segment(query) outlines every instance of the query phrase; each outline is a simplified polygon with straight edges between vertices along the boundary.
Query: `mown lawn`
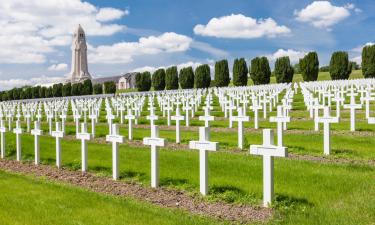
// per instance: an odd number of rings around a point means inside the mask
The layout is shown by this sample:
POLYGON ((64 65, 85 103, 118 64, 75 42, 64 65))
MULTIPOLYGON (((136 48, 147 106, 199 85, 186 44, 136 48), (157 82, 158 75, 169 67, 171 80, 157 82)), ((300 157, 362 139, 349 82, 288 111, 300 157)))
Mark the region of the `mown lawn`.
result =
POLYGON ((0 171, 0 183, 1 187, 0 198, 0 224, 19 225, 53 225, 100 224, 104 225, 113 224, 166 224, 164 225, 179 224, 215 224, 215 221, 194 216, 192 216, 180 211, 160 208, 146 203, 141 203, 131 199, 112 197, 87 191, 74 187, 68 185, 58 184, 44 180, 26 176, 11 174, 0 171))

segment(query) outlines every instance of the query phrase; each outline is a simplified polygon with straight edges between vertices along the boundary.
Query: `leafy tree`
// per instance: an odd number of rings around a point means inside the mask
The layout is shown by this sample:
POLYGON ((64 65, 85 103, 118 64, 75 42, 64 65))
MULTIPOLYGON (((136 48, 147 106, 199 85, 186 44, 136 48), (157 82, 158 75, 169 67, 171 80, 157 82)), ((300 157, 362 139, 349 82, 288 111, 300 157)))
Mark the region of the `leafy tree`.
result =
POLYGON ((371 45, 369 46, 365 46, 362 51, 362 72, 365 78, 374 78, 375 76, 375 45, 371 45))
POLYGON ((215 86, 220 87, 225 87, 229 85, 230 81, 229 73, 228 62, 227 60, 220 60, 215 63, 215 86))
POLYGON ((46 98, 46 96, 47 88, 45 87, 41 87, 39 94, 40 98, 46 98))
POLYGON ((63 97, 70 96, 71 96, 72 91, 72 87, 71 83, 67 83, 63 85, 62 91, 62 95, 63 97))
POLYGON ((169 68, 166 70, 165 84, 166 82, 166 90, 175 90, 179 88, 179 83, 177 67, 175 66, 173 66, 169 68))
POLYGON ((266 57, 257 57, 251 60, 250 76, 253 81, 255 85, 265 84, 269 84, 270 82, 271 71, 270 68, 268 60, 266 57))
POLYGON ((81 92, 80 89, 80 85, 81 87, 80 83, 75 83, 71 85, 71 96, 79 96, 81 92))
POLYGON ((32 99, 32 87, 25 87, 23 90, 24 94, 24 98, 22 99, 32 99))
POLYGON ((52 98, 53 96, 53 87, 48 87, 46 90, 46 96, 44 97, 48 98, 52 98))
POLYGON ((155 91, 165 90, 165 70, 163 69, 159 69, 155 71, 152 76, 152 85, 155 91))
POLYGON ((323 66, 321 67, 320 67, 319 71, 322 72, 329 72, 330 70, 330 66, 323 66))
POLYGON ((109 82, 105 82, 104 85, 104 90, 105 94, 112 94, 116 93, 116 83, 112 81, 107 81, 109 82))
POLYGON ((35 99, 40 98, 40 94, 39 96, 40 92, 41 86, 37 86, 33 88, 32 91, 32 98, 35 99))
POLYGON ((299 74, 301 73, 300 68, 300 67, 299 63, 297 63, 293 66, 294 72, 294 73, 299 74))
POLYGON ((286 57, 281 57, 276 59, 274 72, 276 79, 277 83, 288 83, 292 82, 294 73, 294 70, 291 64, 290 65, 290 60, 288 56, 284 56, 286 57))
POLYGON ((350 65, 353 71, 354 70, 359 70, 360 68, 360 66, 356 63, 358 62, 352 61, 351 60, 350 65))
POLYGON ((85 79, 87 80, 84 80, 83 84, 83 88, 82 95, 92 95, 93 91, 93 88, 92 83, 90 79, 85 79))
POLYGON ((187 68, 183 68, 180 70, 179 79, 180 85, 182 89, 189 89, 194 88, 194 73, 192 67, 185 67, 187 68))
POLYGON ((244 58, 239 58, 241 59, 236 59, 234 60, 233 69, 233 84, 236 86, 247 86, 248 78, 248 70, 246 62, 244 58))
POLYGON ((309 52, 306 56, 299 61, 301 71, 304 81, 316 81, 318 77, 319 71, 319 63, 318 56, 316 52, 309 52))
POLYGON ((352 69, 348 58, 348 53, 343 51, 337 51, 339 52, 334 52, 331 57, 329 69, 330 75, 332 80, 343 79, 348 79, 350 75, 352 69))
POLYGON ((146 71, 142 73, 138 73, 136 76, 136 86, 139 92, 140 91, 149 91, 151 87, 151 76, 150 72, 146 71))
POLYGON ((57 84, 55 84, 52 86, 53 92, 53 96, 56 97, 62 97, 62 92, 63 84, 61 83, 57 84))
POLYGON ((103 94, 103 85, 99 83, 97 85, 96 83, 93 87, 93 94, 97 95, 99 94, 103 94))
POLYGON ((211 82, 211 78, 210 67, 206 64, 202 64, 204 65, 199 65, 195 70, 195 79, 194 77, 195 87, 198 88, 206 88, 210 87, 211 82))

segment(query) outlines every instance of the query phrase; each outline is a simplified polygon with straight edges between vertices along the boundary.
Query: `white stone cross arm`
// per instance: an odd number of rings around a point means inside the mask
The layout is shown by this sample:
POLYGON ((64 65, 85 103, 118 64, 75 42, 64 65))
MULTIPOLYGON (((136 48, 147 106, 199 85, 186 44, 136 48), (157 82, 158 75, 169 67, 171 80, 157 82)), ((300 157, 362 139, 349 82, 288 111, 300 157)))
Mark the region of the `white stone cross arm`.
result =
POLYGON ((263 145, 250 145, 250 154, 259 155, 263 155, 263 206, 268 207, 271 203, 273 198, 274 188, 274 177, 273 172, 274 170, 273 157, 287 157, 288 153, 286 147, 278 146, 274 146, 274 137, 273 130, 269 129, 263 129, 263 145))
POLYGON ((144 145, 157 146, 161 146, 159 147, 165 146, 165 139, 163 138, 159 138, 159 131, 158 126, 155 125, 151 127, 151 137, 147 137, 143 138, 143 143, 144 145))
POLYGON ((199 141, 190 141, 189 144, 189 148, 191 149, 195 149, 199 150, 199 155, 200 155, 199 159, 200 163, 200 191, 202 195, 207 195, 208 193, 208 151, 217 151, 218 149, 218 142, 210 142, 209 139, 209 128, 207 127, 200 127, 199 130, 199 141))

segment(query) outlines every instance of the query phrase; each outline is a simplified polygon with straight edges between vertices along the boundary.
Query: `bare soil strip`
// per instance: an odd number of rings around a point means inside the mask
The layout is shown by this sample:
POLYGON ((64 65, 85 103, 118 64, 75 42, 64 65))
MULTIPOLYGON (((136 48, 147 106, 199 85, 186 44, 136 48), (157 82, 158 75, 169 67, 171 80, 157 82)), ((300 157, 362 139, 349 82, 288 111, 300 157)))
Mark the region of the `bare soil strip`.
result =
POLYGON ((46 178, 50 180, 65 183, 83 188, 91 191, 108 194, 114 196, 129 197, 148 202, 161 207, 177 209, 181 209, 190 213, 201 216, 206 216, 221 220, 239 223, 262 222, 271 218, 273 213, 272 209, 262 208, 257 208, 247 205, 239 205, 222 202, 208 202, 201 198, 191 196, 182 191, 168 189, 163 187, 155 189, 145 187, 139 184, 120 181, 114 181, 107 177, 102 177, 98 176, 93 173, 82 173, 79 171, 74 171, 67 169, 58 169, 51 166, 43 165, 36 166, 30 162, 18 162, 11 160, 0 160, 0 169, 9 172, 46 178))

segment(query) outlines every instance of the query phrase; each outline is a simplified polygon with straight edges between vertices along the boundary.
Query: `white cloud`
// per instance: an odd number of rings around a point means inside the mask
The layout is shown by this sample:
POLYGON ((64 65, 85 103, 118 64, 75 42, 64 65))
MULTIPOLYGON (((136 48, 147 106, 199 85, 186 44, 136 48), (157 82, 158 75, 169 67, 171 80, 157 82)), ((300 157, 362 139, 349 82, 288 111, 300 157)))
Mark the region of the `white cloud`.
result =
POLYGON ((168 32, 157 36, 142 37, 136 42, 122 42, 111 45, 105 45, 94 47, 89 45, 88 48, 89 52, 88 59, 90 63, 112 64, 123 63, 127 63, 132 62, 134 56, 145 55, 153 55, 163 53, 183 52, 189 49, 192 42, 191 38, 187 36, 178 34, 172 32, 168 32))
POLYGON ((362 59, 361 55, 354 57, 350 59, 350 61, 354 61, 355 62, 359 65, 361 65, 362 59))
POLYGON ((124 15, 128 15, 129 13, 129 11, 127 10, 121 10, 113 8, 101 8, 97 14, 96 17, 97 20, 102 22, 106 22, 116 20, 122 18, 124 15))
POLYGON ((375 43, 371 42, 367 42, 366 44, 359 46, 353 49, 352 50, 352 51, 357 53, 361 53, 363 48, 366 46, 374 45, 375 43))
POLYGON ((303 9, 299 11, 295 11, 296 18, 298 21, 305 22, 309 23, 318 28, 325 28, 329 29, 333 25, 338 23, 346 18, 350 16, 350 10, 356 9, 354 4, 348 4, 344 6, 336 6, 332 5, 330 1, 314 1, 303 9))
POLYGON ((87 35, 111 35, 124 29, 125 26, 108 22, 122 17, 128 14, 128 12, 112 8, 98 8, 91 4, 80 0, 50 0, 46 1, 34 0, 2 0, 0 4, 0 24, 1 28, 0 39, 0 63, 44 63, 46 60, 46 53, 56 51, 55 46, 66 46, 70 44, 72 34, 79 22, 84 28, 87 35), (102 23, 103 21, 108 23, 102 23))
POLYGON ((15 87, 30 86, 39 86, 37 85, 45 86, 49 86, 56 83, 60 83, 65 81, 65 77, 52 77, 42 76, 40 77, 36 77, 29 79, 16 79, 0 80, 0 90, 7 90, 11 89, 15 87))
POLYGON ((303 51, 299 51, 291 49, 283 50, 285 49, 278 49, 277 51, 270 55, 266 55, 267 58, 271 61, 276 61, 277 58, 285 56, 289 56, 290 61, 294 64, 299 62, 299 59, 304 57, 307 53, 303 51))
POLYGON ((61 64, 54 64, 49 67, 48 68, 49 71, 66 71, 68 67, 68 65, 64 63, 59 63, 61 64))
POLYGON ((217 18, 213 18, 205 25, 199 24, 194 27, 194 33, 198 35, 215 37, 222 38, 240 38, 247 39, 264 37, 274 37, 278 35, 282 35, 290 33, 292 31, 287 27, 278 25, 272 18, 262 19, 256 19, 239 14, 234 14, 217 18))
MULTIPOLYGON (((197 62, 189 61, 187 62, 182 63, 175 65, 171 65, 155 67, 150 66, 146 66, 138 68, 132 70, 132 72, 142 72, 147 71, 151 73, 152 73, 158 69, 162 68, 165 69, 173 66, 177 66, 177 70, 179 71, 180 69, 188 67, 192 67, 194 71, 199 65, 205 64, 201 62, 197 62)), ((207 63, 209 66, 212 74, 214 70, 214 68, 213 63, 209 63, 211 62, 207 63)))
POLYGON ((191 47, 199 50, 210 54, 211 55, 217 57, 226 57, 230 54, 229 53, 225 51, 214 47, 209 44, 204 42, 194 41, 193 41, 191 45, 191 47))

